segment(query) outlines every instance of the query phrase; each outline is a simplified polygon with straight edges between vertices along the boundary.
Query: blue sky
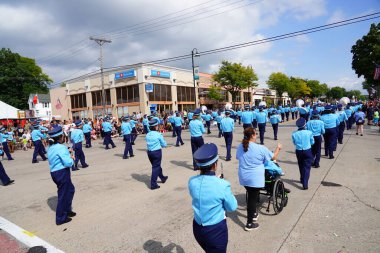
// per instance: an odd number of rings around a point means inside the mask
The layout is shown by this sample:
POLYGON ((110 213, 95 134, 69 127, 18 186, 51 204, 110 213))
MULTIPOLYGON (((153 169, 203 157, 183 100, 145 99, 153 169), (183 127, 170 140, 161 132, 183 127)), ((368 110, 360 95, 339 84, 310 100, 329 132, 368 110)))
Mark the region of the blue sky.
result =
MULTIPOLYGON (((201 51, 243 43, 321 25, 362 15, 380 11, 380 0, 204 0, 163 0, 159 1, 147 0, 107 0, 58 1, 2 0, 0 4, 0 45, 20 54, 34 59, 56 83, 99 69, 99 49, 95 42, 89 40, 90 35, 101 34, 113 41, 104 47, 104 59, 105 67, 118 66, 188 54, 195 48, 201 51), (169 23, 175 25, 151 32, 160 24, 155 21, 145 22, 177 11, 181 14, 171 14, 169 23), (120 36, 106 32, 116 30, 122 32, 120 36), (135 24, 146 24, 136 28, 135 24)), ((299 37, 197 58, 196 63, 202 72, 214 73, 222 60, 241 62, 245 65, 252 65, 259 77, 259 85, 265 87, 268 76, 273 72, 280 71, 292 76, 319 80, 331 86, 342 86, 348 89, 360 89, 362 80, 357 77, 351 67, 351 47, 355 42, 369 31, 370 21, 299 37)), ((191 58, 183 61, 164 63, 168 65, 191 69, 191 58)), ((379 18, 371 22, 380 22, 379 18)))

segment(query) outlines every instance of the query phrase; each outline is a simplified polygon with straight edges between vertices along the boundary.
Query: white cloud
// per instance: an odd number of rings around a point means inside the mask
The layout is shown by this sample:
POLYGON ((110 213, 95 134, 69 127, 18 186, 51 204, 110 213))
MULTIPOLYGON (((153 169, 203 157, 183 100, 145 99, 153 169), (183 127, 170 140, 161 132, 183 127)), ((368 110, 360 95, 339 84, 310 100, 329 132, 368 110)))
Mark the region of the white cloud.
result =
POLYGON ((340 86, 338 87, 343 87, 347 90, 360 90, 362 93, 367 94, 367 93, 362 87, 362 82, 364 82, 364 78, 358 78, 354 75, 350 76, 342 76, 334 80, 327 81, 326 84, 328 84, 329 87, 340 86))
POLYGON ((346 19, 346 18, 342 10, 336 10, 336 12, 335 10, 329 19, 328 19, 327 23, 330 24, 328 23, 333 23, 341 21, 346 19))

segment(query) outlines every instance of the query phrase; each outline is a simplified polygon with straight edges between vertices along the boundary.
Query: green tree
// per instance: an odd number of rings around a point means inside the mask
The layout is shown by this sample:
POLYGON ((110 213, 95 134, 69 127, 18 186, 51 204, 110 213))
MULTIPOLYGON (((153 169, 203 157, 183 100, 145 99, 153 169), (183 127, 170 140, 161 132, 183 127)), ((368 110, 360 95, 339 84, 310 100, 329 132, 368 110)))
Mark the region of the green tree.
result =
POLYGON ((213 79, 219 86, 223 88, 227 91, 231 93, 232 97, 233 106, 235 107, 236 97, 239 92, 244 89, 256 87, 258 78, 252 67, 248 66, 246 67, 239 63, 233 63, 226 61, 222 61, 221 65, 218 71, 214 74, 213 79))
POLYGON ((266 82, 269 88, 275 90, 277 94, 277 95, 280 99, 281 102, 283 93, 289 90, 290 80, 288 76, 280 72, 276 72, 271 74, 266 82))
POLYGON ((304 79, 296 77, 291 77, 290 80, 290 84, 287 91, 288 91, 288 95, 293 99, 300 98, 302 98, 311 94, 311 89, 312 88, 308 87, 307 83, 304 79))
POLYGON ((35 64, 35 60, 21 56, 18 54, 13 52, 9 49, 2 48, 0 52, 0 100, 13 106, 20 109, 28 109, 28 100, 30 93, 48 93, 48 89, 47 87, 52 81, 47 75, 43 73, 41 68, 35 64))
POLYGON ((310 96, 313 98, 318 98, 322 96, 323 95, 325 95, 328 90, 328 88, 326 84, 322 84, 317 80, 307 80, 307 85, 311 90, 310 96))
POLYGON ((223 96, 221 91, 222 91, 221 87, 215 85, 211 85, 209 90, 208 97, 211 99, 219 101, 223 99, 223 96))
POLYGON ((356 44, 352 46, 351 53, 353 54, 352 59, 352 69, 354 70, 358 77, 364 76, 365 80, 366 80, 368 85, 375 89, 380 86, 380 80, 374 80, 374 73, 376 64, 380 64, 380 23, 376 24, 372 24, 369 31, 367 35, 363 36, 361 39, 357 40, 356 44))
POLYGON ((331 99, 339 99, 345 96, 346 94, 347 93, 345 88, 336 86, 337 87, 332 87, 326 94, 327 97, 331 99))

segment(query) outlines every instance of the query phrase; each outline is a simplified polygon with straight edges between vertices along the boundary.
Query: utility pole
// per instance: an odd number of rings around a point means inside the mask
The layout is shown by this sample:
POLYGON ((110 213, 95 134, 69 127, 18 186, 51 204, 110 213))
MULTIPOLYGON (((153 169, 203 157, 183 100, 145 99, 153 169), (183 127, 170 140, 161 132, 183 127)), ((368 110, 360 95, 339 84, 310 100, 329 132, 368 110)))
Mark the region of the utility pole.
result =
POLYGON ((191 53, 192 57, 192 65, 193 77, 194 93, 194 103, 195 107, 194 109, 198 108, 197 107, 197 96, 196 87, 195 72, 194 57, 199 57, 198 49, 194 48, 191 53))
POLYGON ((104 87, 104 83, 103 64, 103 44, 107 43, 111 43, 113 41, 102 38, 98 38, 91 36, 90 35, 90 40, 94 40, 100 47, 100 59, 99 57, 100 64, 101 78, 102 94, 102 98, 103 114, 103 118, 106 114, 106 99, 104 87))

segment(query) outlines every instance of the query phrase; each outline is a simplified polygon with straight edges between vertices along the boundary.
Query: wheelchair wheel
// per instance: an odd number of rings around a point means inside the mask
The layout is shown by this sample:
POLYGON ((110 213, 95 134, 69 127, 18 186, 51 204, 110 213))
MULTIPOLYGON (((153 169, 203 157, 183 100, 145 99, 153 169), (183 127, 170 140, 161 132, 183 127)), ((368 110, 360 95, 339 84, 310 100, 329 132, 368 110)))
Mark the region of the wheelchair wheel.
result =
POLYGON ((282 181, 281 180, 277 180, 274 185, 273 187, 272 198, 274 212, 277 214, 281 212, 282 211, 286 201, 285 198, 285 194, 284 185, 282 181))

